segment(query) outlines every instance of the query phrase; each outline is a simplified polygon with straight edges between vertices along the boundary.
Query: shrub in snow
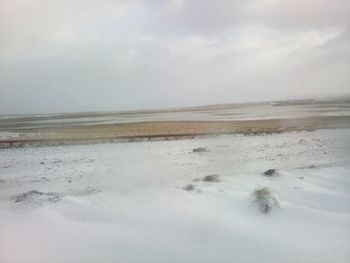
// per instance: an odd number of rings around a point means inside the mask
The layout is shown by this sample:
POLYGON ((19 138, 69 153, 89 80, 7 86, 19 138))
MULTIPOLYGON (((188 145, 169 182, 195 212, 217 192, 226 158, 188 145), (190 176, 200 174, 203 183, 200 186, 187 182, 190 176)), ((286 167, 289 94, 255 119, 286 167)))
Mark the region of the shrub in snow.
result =
POLYGON ((270 212, 273 208, 279 207, 279 205, 278 201, 274 196, 269 188, 265 187, 263 188, 261 188, 254 191, 253 194, 255 201, 258 207, 261 212, 266 214, 270 212))

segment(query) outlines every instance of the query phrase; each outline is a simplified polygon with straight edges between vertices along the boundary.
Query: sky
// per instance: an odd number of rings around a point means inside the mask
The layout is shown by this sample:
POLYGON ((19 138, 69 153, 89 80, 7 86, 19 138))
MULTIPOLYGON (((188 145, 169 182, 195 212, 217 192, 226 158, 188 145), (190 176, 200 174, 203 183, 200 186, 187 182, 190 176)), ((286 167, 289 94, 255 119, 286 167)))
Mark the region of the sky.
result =
POLYGON ((331 96, 342 96, 350 93, 350 0, 211 0, 62 0, 58 1, 36 0, 0 0, 0 114, 21 114, 90 111, 107 111, 191 106, 211 104, 331 96))

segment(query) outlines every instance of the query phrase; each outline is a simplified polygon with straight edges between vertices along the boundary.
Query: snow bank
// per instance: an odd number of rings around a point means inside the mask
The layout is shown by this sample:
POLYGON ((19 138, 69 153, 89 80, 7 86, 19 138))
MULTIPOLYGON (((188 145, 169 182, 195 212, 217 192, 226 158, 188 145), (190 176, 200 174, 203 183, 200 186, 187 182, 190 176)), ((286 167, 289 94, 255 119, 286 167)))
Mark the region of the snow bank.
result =
POLYGON ((348 262, 350 251, 350 130, 324 130, 313 132, 305 132, 258 136, 226 136, 214 138, 200 138, 192 140, 51 147, 0 150, 0 262, 218 262, 348 262), (277 195, 280 202, 280 208, 266 215, 259 212, 250 194, 261 187, 267 187, 277 195), (57 193, 61 198, 56 202, 15 202, 15 197, 34 190, 43 193, 57 193), (196 179, 212 174, 220 174, 220 181, 214 183, 196 179), (279 177, 266 177, 261 174, 268 169, 278 169, 279 177), (190 153, 192 149, 206 146, 210 151, 199 154, 190 153), (192 191, 183 190, 189 183, 195 187, 192 191))

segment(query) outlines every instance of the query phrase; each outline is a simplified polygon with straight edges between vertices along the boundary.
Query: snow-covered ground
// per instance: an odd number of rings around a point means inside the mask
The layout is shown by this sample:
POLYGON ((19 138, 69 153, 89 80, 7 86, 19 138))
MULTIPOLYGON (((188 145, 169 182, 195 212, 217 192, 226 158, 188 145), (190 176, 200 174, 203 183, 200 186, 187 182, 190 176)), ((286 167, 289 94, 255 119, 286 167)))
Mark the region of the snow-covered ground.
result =
POLYGON ((227 136, 174 141, 144 142, 13 149, 0 149, 0 262, 53 262, 243 262, 318 262, 350 262, 350 129, 341 129, 254 136, 227 136), (281 204, 268 214, 261 213, 254 202, 252 192, 261 187, 269 187, 281 204), (204 182, 200 179, 209 174, 218 174, 221 182, 204 182), (269 168, 278 168, 279 176, 266 177, 261 174, 269 168), (193 153, 192 148, 207 147, 209 152, 193 153), (195 189, 187 191, 182 188, 191 183, 195 189))
POLYGON ((12 132, 0 131, 0 140, 6 140, 15 139, 24 138, 29 139, 27 138, 33 137, 41 133, 36 133, 28 132, 24 133, 18 132, 12 132))

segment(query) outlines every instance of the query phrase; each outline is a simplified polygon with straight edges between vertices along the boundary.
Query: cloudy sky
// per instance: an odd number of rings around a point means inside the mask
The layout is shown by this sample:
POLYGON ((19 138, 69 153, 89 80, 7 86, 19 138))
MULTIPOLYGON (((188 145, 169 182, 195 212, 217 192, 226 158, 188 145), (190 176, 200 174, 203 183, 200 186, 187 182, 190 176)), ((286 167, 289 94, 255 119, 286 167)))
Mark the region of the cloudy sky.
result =
POLYGON ((350 93, 350 0, 344 0, 148 0, 141 1, 135 0, 0 0, 0 114, 14 114, 104 110, 120 110, 182 106, 280 99, 342 95, 350 93))

